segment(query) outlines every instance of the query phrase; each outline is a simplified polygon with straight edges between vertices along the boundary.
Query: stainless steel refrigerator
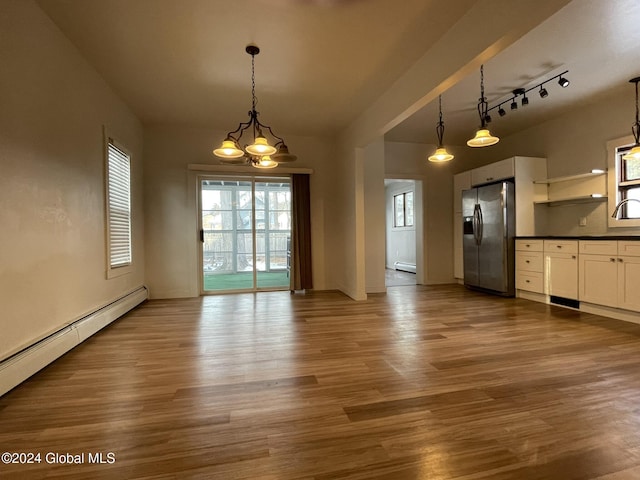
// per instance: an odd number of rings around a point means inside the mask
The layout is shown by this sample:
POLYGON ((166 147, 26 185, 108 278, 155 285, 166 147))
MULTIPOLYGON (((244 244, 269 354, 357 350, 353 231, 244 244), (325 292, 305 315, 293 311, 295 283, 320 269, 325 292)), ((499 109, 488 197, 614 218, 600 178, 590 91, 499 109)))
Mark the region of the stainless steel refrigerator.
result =
POLYGON ((463 191, 462 196, 464 284, 469 287, 505 296, 513 296, 515 292, 515 264, 514 259, 515 207, 514 185, 510 180, 482 186, 463 191))

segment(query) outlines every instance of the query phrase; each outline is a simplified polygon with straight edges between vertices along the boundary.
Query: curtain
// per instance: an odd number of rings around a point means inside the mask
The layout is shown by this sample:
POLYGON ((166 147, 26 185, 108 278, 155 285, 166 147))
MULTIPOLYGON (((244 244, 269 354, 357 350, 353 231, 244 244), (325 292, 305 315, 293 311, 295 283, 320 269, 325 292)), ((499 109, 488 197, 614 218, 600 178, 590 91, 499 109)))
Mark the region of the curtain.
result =
POLYGON ((311 238, 310 213, 310 183, 308 174, 292 174, 291 180, 292 196, 292 225, 291 254, 290 287, 291 291, 313 288, 312 279, 311 238))

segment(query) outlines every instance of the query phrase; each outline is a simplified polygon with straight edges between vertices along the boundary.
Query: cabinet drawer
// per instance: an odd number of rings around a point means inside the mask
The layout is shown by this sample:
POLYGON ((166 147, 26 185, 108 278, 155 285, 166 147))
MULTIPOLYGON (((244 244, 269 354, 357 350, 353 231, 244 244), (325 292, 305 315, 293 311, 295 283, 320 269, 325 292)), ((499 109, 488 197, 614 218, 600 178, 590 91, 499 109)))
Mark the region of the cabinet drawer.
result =
POLYGON ((586 254, 607 255, 616 256, 618 249, 618 243, 614 240, 610 241, 596 240, 579 240, 579 254, 586 254))
POLYGON ((542 252, 543 250, 543 240, 516 239, 515 245, 516 251, 521 251, 542 252))
POLYGON ((543 293, 543 276, 542 272, 525 272, 519 271, 516 275, 516 287, 517 289, 529 291, 539 293, 543 293))
POLYGON ((536 252, 516 251, 516 268, 518 271, 539 272, 543 272, 543 252, 536 252))
POLYGON ((544 249, 545 253, 557 253, 578 254, 578 240, 544 240, 544 249))
POLYGON ((623 256, 640 256, 640 241, 629 241, 623 240, 625 241, 618 241, 618 255, 623 256))

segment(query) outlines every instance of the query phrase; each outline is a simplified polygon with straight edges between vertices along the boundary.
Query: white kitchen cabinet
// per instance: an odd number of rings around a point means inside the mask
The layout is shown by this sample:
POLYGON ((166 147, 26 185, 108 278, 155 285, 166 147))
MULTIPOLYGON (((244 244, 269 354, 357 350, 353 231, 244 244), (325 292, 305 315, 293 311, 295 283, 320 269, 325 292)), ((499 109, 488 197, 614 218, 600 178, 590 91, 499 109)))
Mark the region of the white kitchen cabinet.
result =
POLYGON ((580 264, 579 275, 579 299, 584 302, 635 311, 640 311, 640 294, 638 288, 640 284, 640 241, 590 240, 580 240, 579 245, 579 260, 580 264))
POLYGON ((539 293, 544 293, 543 269, 544 267, 543 254, 543 240, 535 240, 517 239, 515 244, 516 252, 516 289, 539 293))
POLYGON ((454 183, 453 189, 454 221, 453 229, 454 241, 454 278, 459 279, 464 279, 463 251, 462 214, 462 192, 467 189, 471 188, 471 170, 454 175, 453 181, 454 183))
POLYGON ((471 184, 475 186, 495 182, 501 180, 515 177, 515 173, 514 158, 509 158, 504 160, 479 167, 471 170, 471 184))
POLYGON ((550 296, 560 297, 574 300, 578 299, 578 240, 544 240, 544 261, 545 293, 550 296))

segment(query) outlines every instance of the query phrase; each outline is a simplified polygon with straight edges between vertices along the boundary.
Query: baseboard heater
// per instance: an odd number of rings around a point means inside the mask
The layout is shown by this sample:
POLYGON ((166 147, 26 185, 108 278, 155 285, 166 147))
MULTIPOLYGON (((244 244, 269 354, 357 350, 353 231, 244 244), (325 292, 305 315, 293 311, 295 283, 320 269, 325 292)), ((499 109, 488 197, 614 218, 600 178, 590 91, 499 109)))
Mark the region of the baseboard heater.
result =
POLYGON ((104 306, 66 326, 0 362, 0 396, 4 394, 100 330, 144 301, 148 298, 148 290, 143 286, 111 303, 104 306))
POLYGON ((408 272, 411 273, 416 273, 416 265, 414 264, 403 262, 394 262, 394 266, 395 270, 408 272))

